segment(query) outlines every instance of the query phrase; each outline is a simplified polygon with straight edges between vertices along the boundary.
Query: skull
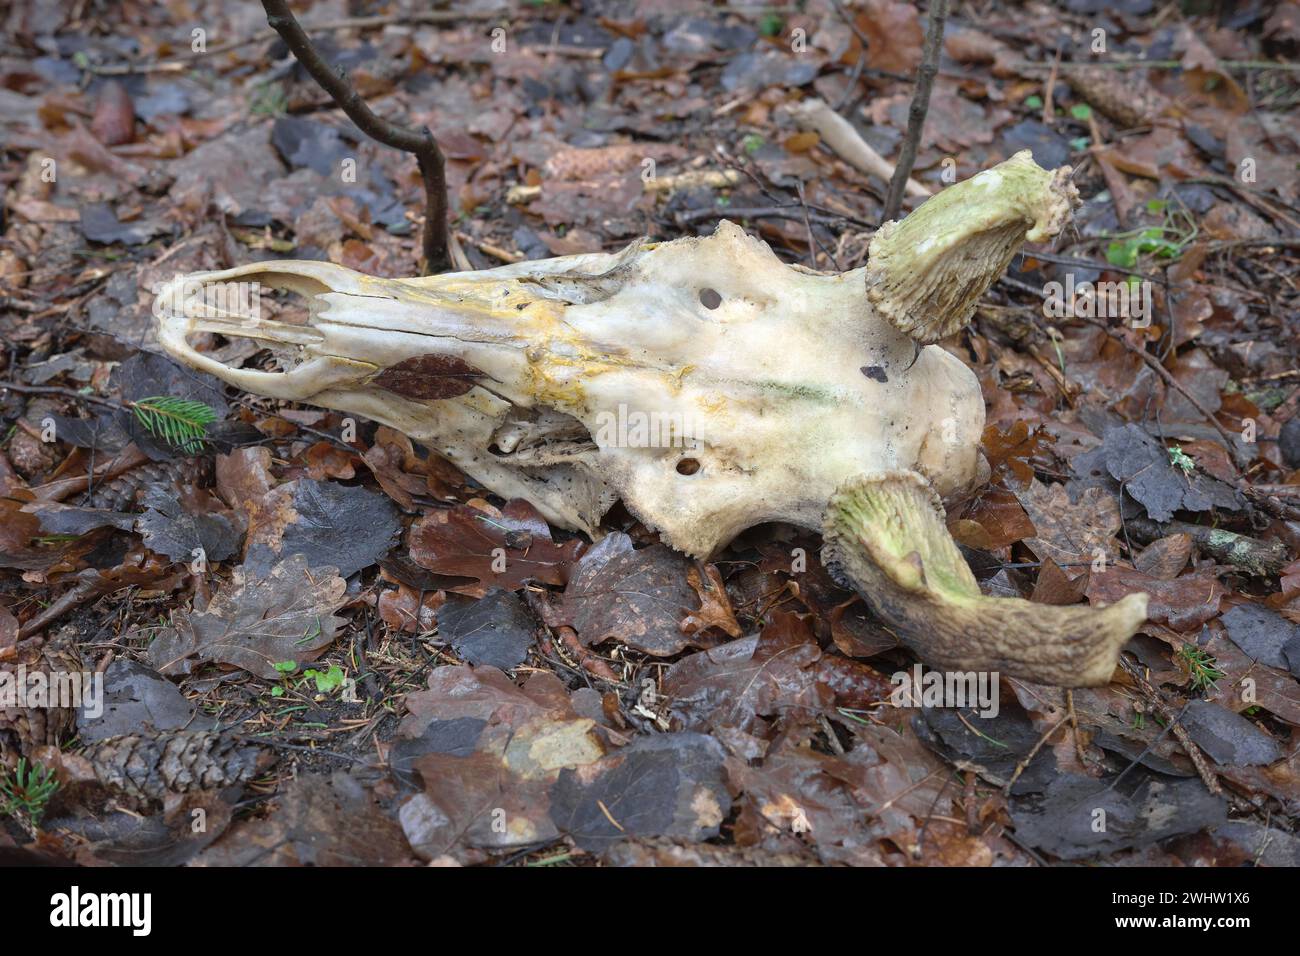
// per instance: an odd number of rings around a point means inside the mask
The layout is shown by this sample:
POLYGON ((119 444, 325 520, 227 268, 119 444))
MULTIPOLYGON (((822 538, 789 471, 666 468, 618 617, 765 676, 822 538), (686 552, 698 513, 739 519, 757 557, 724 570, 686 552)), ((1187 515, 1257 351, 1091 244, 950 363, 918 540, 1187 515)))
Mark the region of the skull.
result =
POLYGON ((320 261, 265 262, 178 279, 159 296, 159 340, 171 355, 250 392, 341 410, 385 423, 425 443, 502 497, 526 497, 555 525, 592 533, 616 499, 675 548, 706 557, 750 525, 777 520, 819 529, 835 491, 856 476, 915 473, 942 497, 965 493, 988 475, 979 448, 985 409, 977 379, 964 363, 932 342, 959 330, 1024 241, 1049 238, 1066 222, 1074 196, 1067 169, 1045 172, 1025 152, 932 198, 901 222, 887 224, 873 237, 867 267, 835 276, 783 264, 766 245, 725 220, 710 237, 636 242, 619 253, 568 256, 481 271, 410 279, 380 279, 320 261), (232 282, 251 282, 304 295, 310 312, 305 324, 238 314, 194 292, 232 282), (188 338, 199 331, 253 339, 279 354, 282 372, 231 368, 194 349, 188 338))

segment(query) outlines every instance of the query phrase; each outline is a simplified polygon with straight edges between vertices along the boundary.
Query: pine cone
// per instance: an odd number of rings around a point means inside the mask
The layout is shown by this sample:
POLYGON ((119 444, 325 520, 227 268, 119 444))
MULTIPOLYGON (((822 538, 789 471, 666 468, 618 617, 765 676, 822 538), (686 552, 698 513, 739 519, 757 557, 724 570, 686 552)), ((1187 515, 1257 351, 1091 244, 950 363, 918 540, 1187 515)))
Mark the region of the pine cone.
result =
POLYGON ((185 485, 197 486, 207 484, 212 471, 212 459, 208 457, 194 457, 142 464, 95 488, 93 502, 94 507, 110 511, 127 512, 136 510, 136 498, 142 489, 159 485, 166 487, 173 481, 185 485))
MULTIPOLYGON (((58 745, 74 733, 78 710, 74 707, 53 707, 21 706, 22 701, 15 701, 15 706, 0 706, 0 762, 12 766, 31 748, 46 745, 58 745)), ((20 648, 17 659, 0 665, 0 670, 14 675, 12 682, 5 680, 0 686, 5 691, 31 691, 33 674, 45 674, 46 688, 52 690, 62 684, 66 686, 67 675, 80 675, 85 669, 75 644, 73 631, 68 629, 40 644, 31 641, 25 648, 20 648)))
POLYGON ((270 753, 259 746, 245 744, 230 736, 204 731, 177 731, 154 736, 126 735, 108 738, 91 745, 78 755, 91 766, 99 783, 119 797, 122 802, 139 807, 152 803, 161 803, 168 792, 178 793, 221 788, 246 782, 262 771, 270 763, 270 753))
POLYGON ((1106 68, 1091 68, 1069 73, 1068 81, 1075 94, 1116 123, 1125 128, 1152 123, 1169 105, 1168 99, 1151 85, 1141 73, 1133 71, 1121 72, 1106 68))

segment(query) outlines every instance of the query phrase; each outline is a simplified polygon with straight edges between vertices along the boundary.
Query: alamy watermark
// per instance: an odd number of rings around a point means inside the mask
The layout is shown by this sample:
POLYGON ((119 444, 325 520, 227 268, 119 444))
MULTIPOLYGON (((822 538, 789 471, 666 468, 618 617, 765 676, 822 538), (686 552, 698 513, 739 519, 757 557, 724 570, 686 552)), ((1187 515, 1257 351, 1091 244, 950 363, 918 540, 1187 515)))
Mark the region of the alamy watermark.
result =
POLYGON ((29 671, 24 663, 11 670, 0 671, 0 709, 15 708, 72 708, 81 709, 85 717, 92 719, 102 717, 104 710, 104 674, 97 672, 72 672, 35 670, 29 671))
POLYGON ((923 671, 919 662, 909 671, 898 671, 891 675, 891 683, 895 686, 890 696, 890 704, 900 708, 943 707, 974 708, 981 718, 995 718, 999 712, 999 673, 983 671, 923 671))
POLYGON ((694 416, 681 412, 653 412, 631 409, 624 403, 619 403, 616 412, 602 411, 595 416, 596 429, 593 437, 599 447, 644 448, 683 448, 696 434, 694 416))
POLYGON ((177 275, 172 281, 155 283, 151 290, 154 296, 152 310, 155 318, 185 317, 233 320, 244 326, 254 326, 261 320, 261 283, 253 281, 206 282, 197 278, 177 275))
POLYGON ((1145 280, 1132 282, 1076 282, 1072 273, 1067 273, 1065 283, 1051 281, 1044 286, 1043 315, 1049 318, 1073 317, 1122 319, 1133 328, 1145 328, 1151 325, 1153 313, 1151 283, 1145 280))

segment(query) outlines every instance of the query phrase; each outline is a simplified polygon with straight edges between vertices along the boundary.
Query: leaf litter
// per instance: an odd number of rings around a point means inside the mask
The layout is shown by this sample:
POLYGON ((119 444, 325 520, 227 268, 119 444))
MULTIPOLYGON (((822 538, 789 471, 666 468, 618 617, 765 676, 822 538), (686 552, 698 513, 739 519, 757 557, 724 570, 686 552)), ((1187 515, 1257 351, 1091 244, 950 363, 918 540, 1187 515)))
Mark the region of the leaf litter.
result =
MULTIPOLYGON (((107 707, 60 750, 38 740, 32 715, 0 711, 0 738, 55 766, 62 782, 43 824, 41 852, 89 865, 391 865, 415 862, 574 865, 1024 865, 1055 861, 1295 865, 1300 711, 1300 383, 1296 379, 1294 74, 1267 65, 1296 44, 1294 17, 1249 13, 1230 31, 1179 11, 1163 26, 1126 12, 1117 23, 1126 51, 1178 67, 1051 69, 1058 35, 1092 23, 1084 9, 1020 8, 1002 27, 951 16, 944 51, 962 76, 941 74, 912 175, 934 190, 1027 147, 1042 165, 1073 164, 1084 203, 1064 244, 1020 257, 951 351, 973 368, 986 390, 991 483, 970 501, 949 503, 949 525, 985 589, 1060 605, 1150 592, 1152 616, 1125 656, 1159 698, 1122 670, 1107 687, 1075 692, 1076 734, 1059 691, 1002 680, 997 715, 977 706, 895 707, 896 675, 923 675, 866 603, 826 574, 815 536, 758 528, 706 562, 689 561, 617 509, 596 541, 553 529, 526 503, 487 497, 452 466, 391 428, 289 403, 234 395, 153 350, 152 291, 173 275, 287 255, 407 276, 418 240, 406 213, 419 203, 406 158, 364 140, 297 71, 267 79, 264 36, 183 71, 99 76, 121 60, 113 36, 18 3, 50 56, 3 59, 6 141, 22 161, 5 180, 6 379, 45 391, 3 393, 0 670, 50 652, 65 631, 84 662, 106 666, 107 707), (1036 290, 1066 278, 1150 283, 1154 322, 1097 326, 1077 295, 1074 314, 1046 316, 1036 290), (197 453, 152 434, 132 406, 157 396, 203 403, 215 413, 197 453), (202 836, 185 825, 195 808, 209 814, 202 836), (1253 158, 1252 189, 1233 178, 1253 158), (238 804, 250 787, 272 799, 238 804)), ((627 21, 542 5, 520 13, 516 56, 490 58, 472 21, 333 34, 372 106, 431 125, 443 140, 459 239, 472 267, 708 231, 730 214, 788 261, 839 272, 862 263, 882 189, 785 116, 788 101, 819 96, 885 157, 898 153, 925 23, 912 4, 874 1, 776 13, 645 13, 627 21), (744 175, 660 192, 640 177, 647 157, 659 178, 703 170, 744 175), (800 29, 807 56, 781 41, 800 29)), ((465 393, 479 370, 431 357, 388 369, 376 384, 414 401, 465 393)), ((265 370, 275 357, 207 334, 200 349, 265 370)), ((143 62, 173 56, 171 40, 147 32, 135 55, 143 62)), ((30 835, 6 817, 0 846, 25 845, 30 835)), ((169 11, 139 0, 141 22, 172 23, 169 11)), ((292 302, 264 303, 292 323, 292 302)))

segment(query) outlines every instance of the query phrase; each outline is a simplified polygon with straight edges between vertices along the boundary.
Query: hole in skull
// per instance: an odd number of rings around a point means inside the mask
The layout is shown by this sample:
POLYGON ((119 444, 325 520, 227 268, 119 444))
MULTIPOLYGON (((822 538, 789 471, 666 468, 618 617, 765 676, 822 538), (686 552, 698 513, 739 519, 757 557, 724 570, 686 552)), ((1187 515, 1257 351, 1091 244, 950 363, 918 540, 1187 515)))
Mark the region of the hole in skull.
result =
POLYGON ((677 461, 676 470, 680 475, 689 476, 698 473, 701 467, 698 459, 688 457, 677 461))
POLYGON ((713 310, 719 307, 722 301, 721 296, 717 291, 711 288, 704 288, 699 291, 699 300, 706 309, 713 310))

